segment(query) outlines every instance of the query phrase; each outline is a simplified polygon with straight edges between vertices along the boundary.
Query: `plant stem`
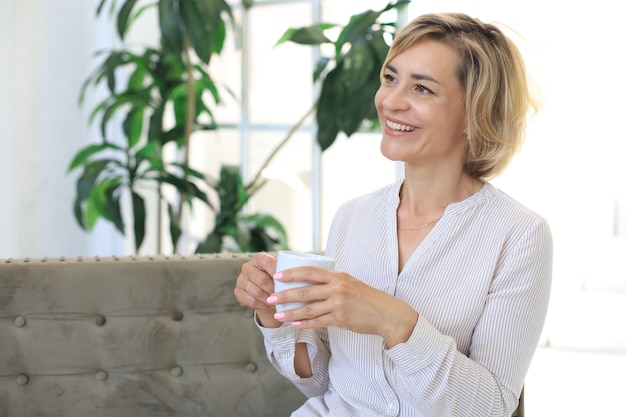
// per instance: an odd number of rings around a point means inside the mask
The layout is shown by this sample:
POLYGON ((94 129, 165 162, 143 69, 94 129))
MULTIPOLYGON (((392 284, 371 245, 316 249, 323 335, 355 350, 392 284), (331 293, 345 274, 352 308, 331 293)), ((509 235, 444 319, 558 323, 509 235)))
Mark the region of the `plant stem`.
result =
MULTIPOLYGON (((195 90, 193 71, 193 66, 189 52, 190 46, 188 38, 184 35, 183 40, 183 55, 186 71, 187 104, 185 126, 183 140, 183 166, 189 166, 190 140, 194 126, 196 109, 195 90)), ((183 214, 184 202, 186 197, 185 193, 181 191, 179 204, 176 214, 176 224, 182 229, 181 223, 183 214)), ((175 253, 179 242, 173 242, 175 253)), ((183 170, 182 179, 186 179, 186 174, 183 170)))
POLYGON ((184 153, 184 159, 183 164, 187 167, 189 163, 190 143, 190 139, 193 132, 196 111, 195 88, 194 84, 195 80, 193 76, 193 66, 189 52, 190 46, 187 36, 184 36, 184 46, 183 51, 186 69, 186 74, 187 78, 186 82, 187 90, 187 107, 184 137, 184 143, 183 147, 184 153))
POLYGON ((291 138, 300 128, 309 116, 314 113, 318 105, 318 100, 312 106, 306 113, 290 130, 285 137, 271 153, 267 158, 263 164, 259 169, 253 179, 249 183, 246 187, 246 190, 250 196, 256 192, 260 185, 260 178, 264 169, 265 169, 277 154, 286 144, 291 138))

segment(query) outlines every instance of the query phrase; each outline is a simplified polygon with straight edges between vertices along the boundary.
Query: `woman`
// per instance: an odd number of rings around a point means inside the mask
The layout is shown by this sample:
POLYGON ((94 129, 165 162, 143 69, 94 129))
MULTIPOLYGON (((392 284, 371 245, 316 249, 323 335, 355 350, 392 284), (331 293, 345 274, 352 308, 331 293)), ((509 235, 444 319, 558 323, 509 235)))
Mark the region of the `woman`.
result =
POLYGON ((337 259, 336 272, 312 268, 294 268, 275 275, 275 258, 260 253, 242 268, 234 293, 240 303, 255 310, 257 323, 264 336, 268 355, 274 366, 310 398, 293 416, 509 416, 516 408, 523 383, 543 327, 551 286, 552 244, 550 231, 546 221, 487 182, 502 171, 521 144, 528 110, 532 107, 523 61, 516 47, 498 28, 462 14, 428 14, 415 19, 398 32, 381 71, 381 85, 375 100, 383 133, 380 151, 391 160, 405 162, 405 179, 347 202, 338 210, 331 227, 326 254, 337 259), (319 283, 304 290, 273 291, 273 279, 319 283), (277 313, 274 306, 288 301, 314 301, 305 307, 277 313))

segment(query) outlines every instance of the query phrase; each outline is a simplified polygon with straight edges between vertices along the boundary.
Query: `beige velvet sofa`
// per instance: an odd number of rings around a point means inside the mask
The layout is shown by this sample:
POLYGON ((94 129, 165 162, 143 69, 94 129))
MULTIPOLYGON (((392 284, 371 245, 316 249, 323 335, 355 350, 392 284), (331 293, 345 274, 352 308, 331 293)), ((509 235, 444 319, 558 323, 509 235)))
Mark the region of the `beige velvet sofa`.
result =
POLYGON ((233 297, 234 284, 241 265, 252 255, 244 254, 159 257, 141 257, 73 259, 0 259, 0 417, 206 417, 287 416, 306 400, 304 396, 272 368, 266 357, 261 335, 251 319, 251 311, 240 306, 233 297))
MULTIPOLYGON (((157 257, 22 259, 0 259, 0 417, 287 417, 306 399, 297 389, 275 371, 266 358, 262 337, 252 320, 252 312, 240 306, 233 297, 235 281, 242 265, 252 254, 207 255, 157 257)), ((523 416, 523 398, 514 416, 523 416)))

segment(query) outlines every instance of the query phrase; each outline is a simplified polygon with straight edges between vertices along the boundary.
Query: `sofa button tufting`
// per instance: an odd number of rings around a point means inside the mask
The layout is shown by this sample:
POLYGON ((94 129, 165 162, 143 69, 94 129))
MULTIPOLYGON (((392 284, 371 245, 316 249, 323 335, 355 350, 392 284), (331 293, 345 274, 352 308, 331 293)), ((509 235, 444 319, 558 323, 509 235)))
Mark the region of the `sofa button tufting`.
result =
POLYGON ((182 375, 183 373, 183 369, 179 366, 173 366, 170 372, 172 376, 178 377, 182 375))
POLYGON ((175 321, 179 321, 183 320, 184 316, 184 314, 183 312, 179 310, 175 310, 172 314, 172 319, 175 321))
POLYGON ((106 321, 106 318, 102 315, 98 314, 94 317, 94 321, 96 325, 100 327, 105 325, 106 321))
POLYGON ((20 328, 25 326, 26 324, 26 320, 25 318, 21 316, 17 316, 14 320, 14 324, 15 326, 20 328))
POLYGON ((96 379, 99 381, 105 381, 108 377, 108 373, 102 370, 101 370, 96 373, 96 379))
POLYGON ((16 381, 18 385, 26 385, 29 381, 29 377, 25 374, 21 374, 17 376, 16 381))
POLYGON ((245 370, 250 373, 254 373, 257 371, 258 367, 256 363, 254 362, 250 362, 245 365, 245 370))

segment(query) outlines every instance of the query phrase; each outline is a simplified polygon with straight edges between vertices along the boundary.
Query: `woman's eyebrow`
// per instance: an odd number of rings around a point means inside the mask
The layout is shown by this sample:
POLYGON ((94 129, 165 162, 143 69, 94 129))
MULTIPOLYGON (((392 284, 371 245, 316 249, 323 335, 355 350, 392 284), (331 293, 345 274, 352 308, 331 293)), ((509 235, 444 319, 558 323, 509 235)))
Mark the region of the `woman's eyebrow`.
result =
MULTIPOLYGON (((440 84, 436 79, 429 75, 424 74, 414 73, 415 74, 411 74, 411 78, 417 81, 424 81, 424 80, 433 82, 437 84, 440 84)), ((396 68, 393 65, 387 64, 386 67, 388 70, 395 74, 399 73, 398 72, 396 68)))

